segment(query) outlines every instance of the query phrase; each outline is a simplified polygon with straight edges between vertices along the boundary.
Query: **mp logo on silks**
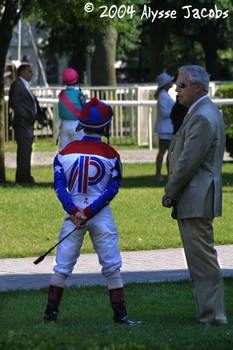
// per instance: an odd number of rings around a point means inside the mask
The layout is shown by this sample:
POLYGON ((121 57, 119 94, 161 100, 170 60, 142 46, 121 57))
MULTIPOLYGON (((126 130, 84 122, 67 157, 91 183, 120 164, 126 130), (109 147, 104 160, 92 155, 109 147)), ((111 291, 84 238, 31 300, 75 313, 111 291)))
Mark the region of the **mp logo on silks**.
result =
POLYGON ((87 190, 88 186, 92 186, 98 184, 103 178, 105 174, 105 167, 103 162, 98 158, 94 156, 80 156, 74 164, 73 168, 72 169, 69 184, 69 190, 73 190, 72 189, 75 183, 78 189, 78 193, 87 193, 87 190))

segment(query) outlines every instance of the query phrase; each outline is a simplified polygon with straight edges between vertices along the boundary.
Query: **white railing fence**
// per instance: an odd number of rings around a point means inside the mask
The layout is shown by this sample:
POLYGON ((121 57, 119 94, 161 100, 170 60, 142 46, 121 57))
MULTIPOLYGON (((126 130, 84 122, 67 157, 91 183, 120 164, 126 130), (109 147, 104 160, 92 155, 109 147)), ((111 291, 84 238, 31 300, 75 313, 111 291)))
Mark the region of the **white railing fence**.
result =
MULTIPOLYGON (((81 88, 88 99, 94 96, 101 99, 106 100, 136 100, 145 99, 145 100, 154 98, 154 93, 157 88, 157 84, 150 83, 146 84, 138 84, 121 85, 109 87, 103 86, 81 86, 81 88), (147 98, 148 94, 151 98, 147 98), (145 98, 141 97, 145 96, 145 98)), ((37 97, 46 98, 57 98, 61 90, 65 86, 52 86, 46 87, 36 86, 31 88, 37 97)), ((209 94, 210 98, 213 98, 217 89, 221 86, 233 82, 231 81, 211 81, 209 85, 209 94)), ((175 90, 176 85, 174 84, 172 88, 168 91, 174 99, 176 94, 175 90)), ((5 87, 5 95, 8 95, 9 87, 5 87)))
MULTIPOLYGON (((157 107, 157 102, 154 97, 157 86, 153 84, 154 85, 138 86, 97 87, 81 87, 88 100, 94 96, 113 106, 114 116, 111 126, 111 137, 118 138, 118 142, 126 144, 135 143, 139 146, 145 145, 152 149, 157 143, 157 135, 153 133, 153 127, 156 121, 157 107)), ((44 137, 50 135, 56 140, 59 129, 58 102, 58 97, 61 87, 39 87, 32 88, 39 101, 41 106, 47 109, 47 115, 49 122, 48 126, 41 128, 37 123, 35 129, 35 137, 44 137)), ((6 141, 10 140, 14 140, 14 131, 12 128, 10 117, 8 111, 8 93, 6 90, 5 103, 5 137, 6 141)), ((233 99, 212 99, 220 107, 225 104, 229 104, 233 105, 233 99)), ((217 88, 217 83, 210 83, 210 98, 217 88)), ((174 87, 170 94, 174 97, 175 91, 174 87)))

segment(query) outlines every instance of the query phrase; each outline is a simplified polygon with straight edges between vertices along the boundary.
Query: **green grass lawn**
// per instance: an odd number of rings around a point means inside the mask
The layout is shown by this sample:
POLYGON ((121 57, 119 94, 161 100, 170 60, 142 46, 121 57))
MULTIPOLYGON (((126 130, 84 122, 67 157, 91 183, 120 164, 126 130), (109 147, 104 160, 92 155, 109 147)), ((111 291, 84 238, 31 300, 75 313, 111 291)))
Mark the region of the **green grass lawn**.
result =
MULTIPOLYGON (((58 149, 58 145, 56 145, 52 137, 44 137, 40 138, 34 139, 33 146, 33 150, 34 152, 53 151, 57 151, 58 149)), ((121 149, 148 149, 148 146, 138 146, 135 139, 131 138, 121 138, 111 137, 110 142, 112 146, 120 150, 121 149)), ((16 152, 17 147, 15 141, 9 141, 5 143, 5 152, 16 152)), ((104 137, 103 141, 106 142, 106 140, 104 137)))
POLYGON ((142 321, 143 325, 135 327, 114 324, 112 318, 112 312, 109 301, 107 288, 103 286, 87 287, 70 287, 65 289, 57 323, 44 324, 42 320, 47 298, 47 289, 32 291, 0 292, 0 349, 15 350, 25 349, 30 350, 58 350, 62 349, 73 350, 213 350, 233 350, 233 330, 232 326, 233 318, 233 279, 225 279, 225 290, 229 324, 222 326, 213 326, 209 327, 197 324, 190 319, 195 315, 193 292, 190 281, 171 283, 152 283, 126 284, 125 291, 129 318, 142 321))
MULTIPOLYGON (((53 171, 52 166, 32 167, 32 174, 37 182, 36 186, 23 186, 14 184, 15 169, 7 169, 7 184, 0 185, 0 213, 1 217, 0 226, 0 241, 0 258, 13 257, 38 256, 47 251, 49 247, 56 243, 64 215, 64 211, 53 190, 53 171)), ((123 164, 124 178, 118 194, 112 202, 114 217, 119 230, 120 249, 125 251, 174 247, 182 247, 176 221, 170 218, 171 209, 162 208, 161 201, 165 183, 155 183, 154 178, 154 164, 146 163, 139 164, 123 164)), ((232 211, 233 199, 232 195, 233 187, 233 163, 225 163, 223 169, 223 216, 214 220, 215 244, 233 244, 233 230, 232 211)), ((87 253, 94 252, 88 234, 84 241, 83 252, 87 253)))
MULTIPOLYGON (((195 314, 194 301, 191 282, 163 283, 126 283, 125 290, 129 318, 144 321, 140 327, 130 327, 113 324, 107 288, 103 286, 87 287, 66 287, 60 310, 58 323, 46 325, 41 321, 47 298, 47 289, 28 291, 16 291, 0 292, 0 349, 15 350, 66 350, 216 350, 233 350, 233 279, 229 278, 224 281, 229 324, 219 327, 205 327, 190 321, 195 314)), ((0 184, 0 257, 14 257, 39 256, 57 242, 59 232, 63 219, 64 212, 53 190, 53 166, 32 167, 32 174, 37 182, 35 186, 22 186, 14 184, 15 169, 7 169, 7 184, 0 184)), ((170 216, 171 210, 161 207, 161 199, 165 183, 154 183, 154 164, 146 164, 124 164, 124 178, 118 195, 112 202, 114 217, 119 229, 121 250, 135 250, 174 247, 182 247, 176 223, 170 216)), ((223 167, 223 217, 215 219, 215 244, 228 244, 233 243, 232 207, 233 203, 233 163, 225 163, 223 167)), ((93 252, 88 234, 82 252, 93 252)))
MULTIPOLYGON (((41 151, 41 152, 46 151, 57 151, 58 149, 58 145, 56 145, 52 137, 51 138, 45 137, 47 138, 39 138, 33 142, 33 150, 34 152, 41 151)), ((9 141, 5 143, 5 152, 16 152, 17 148, 16 143, 15 141, 9 141)))

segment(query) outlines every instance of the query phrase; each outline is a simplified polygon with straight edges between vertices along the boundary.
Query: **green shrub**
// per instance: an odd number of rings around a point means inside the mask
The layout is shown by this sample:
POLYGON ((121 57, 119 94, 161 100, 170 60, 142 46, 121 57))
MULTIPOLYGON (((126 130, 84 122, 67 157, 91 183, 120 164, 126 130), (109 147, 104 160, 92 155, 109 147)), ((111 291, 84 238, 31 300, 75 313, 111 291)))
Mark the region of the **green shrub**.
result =
MULTIPOLYGON (((233 156, 233 105, 224 105, 220 107, 222 108, 221 109, 226 127, 226 150, 231 154, 229 155, 233 156)), ((215 94, 215 97, 222 98, 233 98, 233 83, 229 84, 224 85, 217 90, 215 94)))

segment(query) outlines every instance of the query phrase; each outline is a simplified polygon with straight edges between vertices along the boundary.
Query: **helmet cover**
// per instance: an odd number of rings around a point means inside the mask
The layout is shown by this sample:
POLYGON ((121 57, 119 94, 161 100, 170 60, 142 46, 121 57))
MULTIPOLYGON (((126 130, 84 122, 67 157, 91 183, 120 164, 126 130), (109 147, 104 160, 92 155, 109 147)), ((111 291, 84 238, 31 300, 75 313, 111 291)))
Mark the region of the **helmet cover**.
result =
POLYGON ((113 115, 112 110, 112 108, 108 105, 99 100, 95 97, 93 97, 89 102, 85 104, 81 112, 79 119, 79 123, 83 128, 87 128, 94 129, 98 131, 104 129, 107 125, 111 123, 112 115, 113 115))
POLYGON ((78 79, 78 74, 76 70, 72 68, 69 68, 65 69, 62 75, 62 79, 64 84, 68 85, 72 85, 76 83, 78 79))

